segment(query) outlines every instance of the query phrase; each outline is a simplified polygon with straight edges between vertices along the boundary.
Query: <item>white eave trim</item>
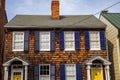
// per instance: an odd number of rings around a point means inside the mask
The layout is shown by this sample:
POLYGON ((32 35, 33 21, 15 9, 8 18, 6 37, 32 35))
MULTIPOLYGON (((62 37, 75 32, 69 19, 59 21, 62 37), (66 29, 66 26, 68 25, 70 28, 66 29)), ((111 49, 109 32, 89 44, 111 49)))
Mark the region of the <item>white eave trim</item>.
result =
POLYGON ((13 58, 4 63, 3 62, 3 66, 10 66, 11 64, 11 62, 16 61, 21 61, 23 65, 27 65, 26 66, 30 64, 20 58, 16 57, 13 58))
POLYGON ((96 60, 98 60, 102 62, 104 66, 105 65, 111 65, 111 62, 105 59, 100 56, 95 56, 97 57, 94 57, 84 63, 87 65, 92 65, 92 62, 96 60))

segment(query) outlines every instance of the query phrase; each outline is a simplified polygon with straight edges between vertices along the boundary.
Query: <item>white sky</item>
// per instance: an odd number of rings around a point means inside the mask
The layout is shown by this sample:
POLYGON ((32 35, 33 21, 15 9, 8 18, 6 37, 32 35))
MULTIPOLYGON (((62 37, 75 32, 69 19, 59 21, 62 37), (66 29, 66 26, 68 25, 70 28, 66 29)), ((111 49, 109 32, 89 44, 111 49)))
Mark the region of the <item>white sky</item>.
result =
MULTIPOLYGON (((95 13, 100 11, 118 2, 120 2, 120 0, 60 0, 60 14, 63 15, 84 15, 95 14, 95 13)), ((8 17, 8 20, 12 19, 16 14, 20 14, 33 15, 51 15, 51 1, 53 0, 6 0, 6 9, 8 17)), ((118 4, 115 6, 114 6, 111 8, 109 10, 110 13, 120 13, 120 3, 118 4)))

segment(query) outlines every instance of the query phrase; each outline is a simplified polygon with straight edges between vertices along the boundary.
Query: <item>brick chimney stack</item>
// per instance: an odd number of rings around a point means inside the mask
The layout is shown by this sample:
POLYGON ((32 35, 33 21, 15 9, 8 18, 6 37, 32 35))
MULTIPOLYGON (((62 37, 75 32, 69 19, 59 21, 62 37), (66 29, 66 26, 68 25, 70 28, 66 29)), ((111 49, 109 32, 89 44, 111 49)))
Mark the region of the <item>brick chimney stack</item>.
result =
POLYGON ((51 9, 51 13, 52 19, 59 19, 60 15, 59 14, 59 0, 52 0, 51 9))

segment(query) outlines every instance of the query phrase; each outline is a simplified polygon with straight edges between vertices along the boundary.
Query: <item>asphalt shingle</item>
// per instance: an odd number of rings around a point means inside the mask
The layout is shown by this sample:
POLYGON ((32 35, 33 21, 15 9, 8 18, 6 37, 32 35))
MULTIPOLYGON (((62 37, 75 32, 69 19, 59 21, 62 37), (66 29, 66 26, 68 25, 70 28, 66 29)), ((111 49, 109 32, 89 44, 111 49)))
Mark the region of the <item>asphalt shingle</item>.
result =
POLYGON ((104 24, 94 16, 92 15, 73 15, 65 16, 61 16, 60 19, 52 19, 50 15, 16 15, 11 21, 7 23, 4 27, 9 28, 104 28, 107 26, 104 24))

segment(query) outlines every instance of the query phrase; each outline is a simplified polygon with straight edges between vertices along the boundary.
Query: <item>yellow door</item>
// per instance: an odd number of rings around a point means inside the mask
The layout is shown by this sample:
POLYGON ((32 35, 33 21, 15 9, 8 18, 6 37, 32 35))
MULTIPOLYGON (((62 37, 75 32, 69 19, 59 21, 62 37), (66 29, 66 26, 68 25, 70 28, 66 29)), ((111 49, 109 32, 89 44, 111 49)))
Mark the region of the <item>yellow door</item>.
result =
POLYGON ((92 73, 91 77, 92 75, 92 80, 102 80, 102 76, 103 78, 102 74, 102 70, 100 69, 91 69, 91 75, 92 73))
POLYGON ((21 80, 21 72, 14 72, 13 76, 13 80, 21 80))

